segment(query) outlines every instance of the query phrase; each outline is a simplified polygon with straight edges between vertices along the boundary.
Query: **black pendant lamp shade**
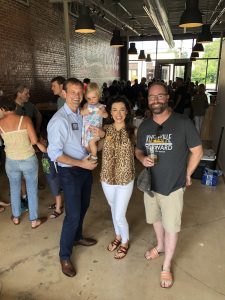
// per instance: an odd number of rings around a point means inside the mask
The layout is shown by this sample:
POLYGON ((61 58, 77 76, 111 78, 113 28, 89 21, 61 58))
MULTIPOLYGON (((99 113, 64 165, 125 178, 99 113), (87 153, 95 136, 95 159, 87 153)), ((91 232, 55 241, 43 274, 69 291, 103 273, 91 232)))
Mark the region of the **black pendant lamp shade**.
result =
POLYGON ((213 41, 213 39, 210 29, 210 24, 205 24, 202 27, 202 29, 201 33, 198 34, 197 41, 199 43, 209 43, 213 41))
POLYGON ((130 43, 130 48, 128 50, 128 55, 136 55, 137 54, 137 50, 135 46, 135 43, 130 43))
POLYGON ((204 52, 204 48, 202 44, 200 43, 196 43, 192 50, 192 52, 204 52))
POLYGON ((194 58, 198 58, 199 57, 199 53, 197 52, 192 52, 191 54, 191 58, 194 57, 194 58))
POLYGON ((146 62, 151 62, 152 61, 151 58, 150 54, 147 54, 146 62))
POLYGON ((181 16, 180 21, 179 27, 186 28, 198 27, 203 25, 202 18, 202 14, 199 9, 199 1, 197 0, 186 0, 186 6, 185 10, 181 16))
POLYGON ((144 51, 145 50, 140 50, 140 53, 138 57, 138 60, 145 60, 146 58, 144 51))
POLYGON ((116 28, 116 29, 113 30, 113 34, 112 38, 110 42, 110 46, 116 48, 123 47, 124 45, 124 44, 121 38, 120 34, 120 30, 116 28))
POLYGON ((75 32, 82 33, 92 33, 96 31, 92 18, 91 19, 89 8, 86 6, 82 5, 80 8, 79 12, 79 16, 77 20, 77 22, 75 28, 75 32))

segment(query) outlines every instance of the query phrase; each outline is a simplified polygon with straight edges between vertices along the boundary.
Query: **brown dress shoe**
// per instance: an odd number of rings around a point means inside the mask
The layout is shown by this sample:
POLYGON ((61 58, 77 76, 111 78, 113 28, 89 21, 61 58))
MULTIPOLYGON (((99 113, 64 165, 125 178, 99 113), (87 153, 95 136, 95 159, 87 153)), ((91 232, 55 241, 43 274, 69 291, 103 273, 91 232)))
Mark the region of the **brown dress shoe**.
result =
POLYGON ((83 238, 79 240, 74 242, 74 246, 78 245, 87 246, 92 246, 96 244, 97 242, 97 240, 90 238, 83 238))
POLYGON ((70 260, 70 259, 66 260, 60 260, 62 272, 67 276, 70 277, 74 277, 76 274, 76 272, 70 260))

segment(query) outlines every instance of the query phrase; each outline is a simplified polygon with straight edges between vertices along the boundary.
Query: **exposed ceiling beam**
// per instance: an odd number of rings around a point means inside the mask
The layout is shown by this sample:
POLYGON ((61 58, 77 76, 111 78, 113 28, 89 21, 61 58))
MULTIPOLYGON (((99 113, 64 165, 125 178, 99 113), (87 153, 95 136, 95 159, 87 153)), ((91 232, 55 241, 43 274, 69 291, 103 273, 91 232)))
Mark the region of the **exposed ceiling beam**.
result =
POLYGON ((143 8, 160 34, 167 43, 168 43, 169 47, 173 48, 175 45, 172 34, 170 26, 168 22, 168 17, 164 6, 161 0, 144 0, 144 3, 143 8))
MULTIPOLYGON (((105 7, 103 6, 105 5, 102 5, 100 6, 101 10, 102 10, 109 15, 115 19, 124 26, 135 33, 135 34, 139 36, 140 34, 139 32, 132 27, 127 23, 123 21, 120 19, 109 10, 105 7)), ((91 1, 92 3, 98 7, 99 6, 97 2, 98 1, 92 0, 91 1)))

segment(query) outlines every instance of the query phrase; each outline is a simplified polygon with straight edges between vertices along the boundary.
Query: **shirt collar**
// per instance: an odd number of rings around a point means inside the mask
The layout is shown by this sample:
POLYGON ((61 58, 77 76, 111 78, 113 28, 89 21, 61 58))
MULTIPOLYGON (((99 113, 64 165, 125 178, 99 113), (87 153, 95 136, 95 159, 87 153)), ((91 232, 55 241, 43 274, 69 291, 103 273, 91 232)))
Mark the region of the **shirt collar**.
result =
POLYGON ((80 109, 78 108, 79 109, 75 112, 72 111, 69 107, 66 102, 65 102, 63 106, 65 111, 67 115, 74 114, 78 115, 80 113, 80 109))

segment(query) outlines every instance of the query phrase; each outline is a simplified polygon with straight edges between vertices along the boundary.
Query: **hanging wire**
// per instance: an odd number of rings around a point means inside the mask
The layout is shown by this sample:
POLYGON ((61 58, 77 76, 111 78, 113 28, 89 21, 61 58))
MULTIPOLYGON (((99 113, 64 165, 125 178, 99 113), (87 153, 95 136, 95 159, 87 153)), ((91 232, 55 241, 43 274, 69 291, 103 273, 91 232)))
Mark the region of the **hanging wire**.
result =
POLYGON ((208 24, 209 10, 209 2, 211 1, 208 0, 207 3, 207 7, 206 20, 206 24, 208 24))

